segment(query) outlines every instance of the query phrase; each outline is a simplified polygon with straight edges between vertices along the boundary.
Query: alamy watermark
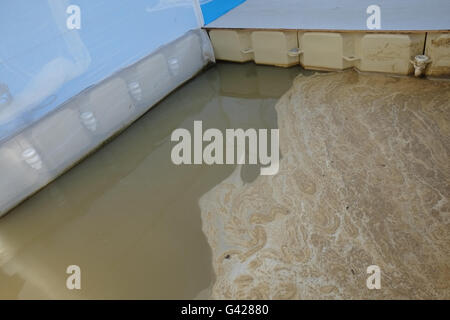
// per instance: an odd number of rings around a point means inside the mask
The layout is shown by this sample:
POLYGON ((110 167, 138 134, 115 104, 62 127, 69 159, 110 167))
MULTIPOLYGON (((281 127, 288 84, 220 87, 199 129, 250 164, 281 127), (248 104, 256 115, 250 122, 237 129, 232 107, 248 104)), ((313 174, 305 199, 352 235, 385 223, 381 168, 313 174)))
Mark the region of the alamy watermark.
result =
POLYGON ((370 30, 377 30, 381 29, 381 10, 379 6, 377 5, 371 5, 366 9, 366 13, 370 15, 367 19, 366 22, 367 28, 370 30))
POLYGON ((194 121, 194 127, 193 138, 187 129, 180 128, 173 131, 171 137, 171 142, 178 142, 172 149, 171 156, 172 162, 177 165, 186 164, 246 164, 246 151, 248 146, 248 164, 259 164, 263 166, 260 170, 260 175, 274 175, 278 173, 279 167, 279 129, 270 129, 270 153, 268 153, 268 129, 261 129, 257 130, 252 128, 244 131, 243 129, 226 129, 224 138, 223 132, 218 129, 211 128, 203 132, 202 121, 194 121), (209 142, 207 146, 203 149, 203 142, 209 142))
POLYGON ((68 18, 66 19, 66 23, 67 29, 72 30, 77 29, 81 29, 81 10, 79 6, 75 5, 71 5, 67 7, 66 12, 68 14, 69 14, 68 18))
POLYGON ((381 270, 379 266, 375 265, 370 265, 372 266, 367 267, 367 274, 371 275, 367 278, 366 283, 367 288, 371 290, 376 289, 380 289, 381 287, 381 270))
POLYGON ((75 290, 80 290, 81 288, 81 270, 79 266, 77 265, 69 265, 66 270, 66 273, 71 275, 67 277, 66 284, 67 289, 72 290, 77 289, 75 290))

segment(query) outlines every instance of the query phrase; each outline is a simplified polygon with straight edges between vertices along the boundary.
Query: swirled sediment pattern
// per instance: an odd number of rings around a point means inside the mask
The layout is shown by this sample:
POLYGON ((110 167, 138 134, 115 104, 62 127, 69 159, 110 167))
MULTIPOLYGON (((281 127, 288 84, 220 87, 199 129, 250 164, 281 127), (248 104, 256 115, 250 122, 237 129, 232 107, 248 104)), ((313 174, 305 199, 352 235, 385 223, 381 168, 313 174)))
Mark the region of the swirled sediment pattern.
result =
POLYGON ((292 88, 276 103, 282 157, 278 175, 260 176, 248 185, 242 181, 239 166, 232 175, 201 198, 203 230, 212 249, 216 281, 213 287, 213 297, 227 299, 373 299, 450 298, 450 155, 450 82, 362 74, 348 71, 297 77, 292 88), (381 290, 368 290, 366 268, 377 264, 381 270, 381 290))

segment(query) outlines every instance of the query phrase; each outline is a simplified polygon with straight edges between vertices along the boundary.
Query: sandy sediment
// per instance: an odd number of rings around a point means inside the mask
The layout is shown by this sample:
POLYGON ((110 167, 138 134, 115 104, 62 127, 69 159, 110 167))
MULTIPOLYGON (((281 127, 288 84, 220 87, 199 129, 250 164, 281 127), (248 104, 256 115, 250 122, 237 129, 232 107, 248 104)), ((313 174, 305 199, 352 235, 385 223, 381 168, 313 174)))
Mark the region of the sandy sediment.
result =
POLYGON ((213 288, 214 298, 328 299, 387 298, 450 298, 450 82, 361 74, 353 71, 297 77, 292 87, 279 101, 276 107, 280 132, 281 157, 279 174, 272 176, 259 176, 253 183, 243 184, 239 166, 232 175, 201 198, 203 230, 212 249, 216 281, 213 288), (366 268, 377 264, 381 270, 381 290, 369 290, 366 286, 366 268))

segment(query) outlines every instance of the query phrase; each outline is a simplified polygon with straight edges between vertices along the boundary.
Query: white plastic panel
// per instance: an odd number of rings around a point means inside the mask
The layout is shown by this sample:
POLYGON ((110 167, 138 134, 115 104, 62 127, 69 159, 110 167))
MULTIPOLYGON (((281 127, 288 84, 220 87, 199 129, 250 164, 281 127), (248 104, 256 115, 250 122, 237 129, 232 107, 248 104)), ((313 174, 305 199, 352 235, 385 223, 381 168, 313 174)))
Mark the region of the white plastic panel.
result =
POLYGON ((435 76, 450 75, 450 33, 431 33, 427 35, 426 43, 426 47, 425 54, 431 58, 431 62, 426 70, 427 75, 435 76))
POLYGON ((359 49, 356 54, 361 58, 355 65, 362 71, 370 71, 391 73, 398 74, 407 74, 412 73, 413 67, 410 61, 417 55, 422 54, 424 46, 425 34, 365 34, 359 42, 359 49))
POLYGON ((57 169, 69 165, 77 160, 77 156, 89 145, 91 141, 89 133, 80 120, 79 113, 69 107, 53 114, 44 120, 37 126, 29 130, 29 141, 39 153, 42 160, 46 165, 47 170, 53 168, 57 169))
POLYGON ((329 69, 337 69, 339 70, 351 67, 351 63, 343 59, 344 51, 353 48, 352 35, 348 34, 323 32, 311 32, 305 33, 299 32, 298 37, 300 49, 302 53, 300 60, 301 64, 306 68, 329 69))
POLYGON ((123 74, 128 83, 128 90, 136 106, 140 107, 144 107, 148 104, 152 105, 165 96, 166 92, 166 88, 170 86, 171 81, 171 77, 168 69, 168 65, 166 57, 163 54, 159 53, 152 56, 128 70, 123 74))
POLYGON ((298 56, 290 56, 288 51, 298 48, 297 32, 293 31, 289 32, 277 31, 253 31, 251 37, 255 63, 283 66, 289 66, 297 64, 299 61, 298 56))
POLYGON ((49 175, 40 155, 36 149, 25 139, 21 135, 3 144, 0 148, 0 166, 1 170, 0 189, 0 214, 5 212, 7 208, 10 208, 34 191, 33 186, 42 185, 49 181, 49 175))
POLYGON ((250 61, 254 59, 251 41, 251 32, 243 30, 211 30, 209 33, 213 46, 216 59, 221 60, 226 60, 230 61, 243 62, 250 61))
POLYGON ((135 112, 135 108, 128 93, 128 88, 126 82, 121 78, 117 76, 94 88, 89 94, 87 98, 83 100, 81 108, 83 113, 91 111, 97 122, 97 128, 93 132, 100 135, 108 135, 116 131, 125 125, 130 119, 135 112))

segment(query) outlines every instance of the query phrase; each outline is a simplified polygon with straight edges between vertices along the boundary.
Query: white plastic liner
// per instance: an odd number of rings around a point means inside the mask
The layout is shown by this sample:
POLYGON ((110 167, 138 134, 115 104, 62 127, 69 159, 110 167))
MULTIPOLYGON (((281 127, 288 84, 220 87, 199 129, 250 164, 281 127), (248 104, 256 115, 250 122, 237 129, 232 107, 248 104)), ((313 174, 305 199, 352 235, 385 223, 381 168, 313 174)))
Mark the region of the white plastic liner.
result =
POLYGON ((60 105, 89 87, 97 84, 121 69, 129 66, 144 58, 162 46, 177 39, 188 31, 200 28, 198 7, 194 0, 135 0, 131 1, 115 0, 1 0, 0 5, 0 143, 57 109, 60 105))
POLYGON ((183 36, 136 63, 77 95, 37 122, 11 137, 0 142, 0 216, 29 196, 50 182, 116 133, 130 124, 173 90, 192 77, 210 62, 214 61, 213 51, 208 37, 205 31, 198 29, 188 32, 183 36))

